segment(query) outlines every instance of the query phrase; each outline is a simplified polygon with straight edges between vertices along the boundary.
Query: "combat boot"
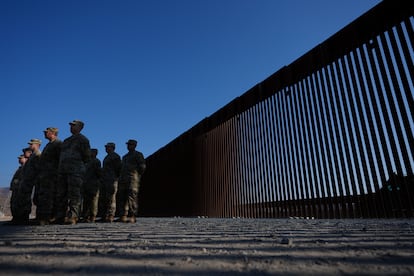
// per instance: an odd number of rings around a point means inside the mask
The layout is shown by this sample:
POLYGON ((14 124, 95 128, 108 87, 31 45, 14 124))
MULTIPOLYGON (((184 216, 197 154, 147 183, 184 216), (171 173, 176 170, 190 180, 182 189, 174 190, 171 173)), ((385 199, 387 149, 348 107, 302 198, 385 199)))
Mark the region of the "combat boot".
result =
POLYGON ((106 217, 104 221, 110 223, 112 223, 114 220, 114 216, 110 215, 106 216, 106 217))
POLYGON ((136 223, 136 217, 133 215, 129 218, 129 222, 132 223, 136 223))
POLYGON ((77 223, 77 218, 71 217, 65 217, 64 222, 64 224, 69 225, 73 225, 77 223))
POLYGON ((96 219, 96 217, 94 216, 89 216, 86 221, 88 223, 94 223, 96 219))
POLYGON ((128 220, 127 216, 124 215, 120 217, 120 222, 121 222, 125 223, 129 221, 128 220))
POLYGON ((45 219, 40 219, 38 222, 39 225, 42 226, 49 225, 49 220, 45 219))

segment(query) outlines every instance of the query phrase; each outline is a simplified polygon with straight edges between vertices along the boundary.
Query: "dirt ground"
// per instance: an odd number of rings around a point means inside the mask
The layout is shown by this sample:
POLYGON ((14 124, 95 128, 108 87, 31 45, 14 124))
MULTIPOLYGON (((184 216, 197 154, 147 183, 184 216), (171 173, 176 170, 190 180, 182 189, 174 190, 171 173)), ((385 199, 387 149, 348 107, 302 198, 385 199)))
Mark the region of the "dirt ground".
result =
POLYGON ((414 275, 414 220, 317 220, 295 219, 223 219, 201 218, 139 218, 136 224, 108 223, 37 226, 9 226, 0 221, 0 274, 15 275, 51 274, 106 275, 133 274, 138 275, 303 275, 309 274, 326 275, 338 274, 343 275, 414 275))

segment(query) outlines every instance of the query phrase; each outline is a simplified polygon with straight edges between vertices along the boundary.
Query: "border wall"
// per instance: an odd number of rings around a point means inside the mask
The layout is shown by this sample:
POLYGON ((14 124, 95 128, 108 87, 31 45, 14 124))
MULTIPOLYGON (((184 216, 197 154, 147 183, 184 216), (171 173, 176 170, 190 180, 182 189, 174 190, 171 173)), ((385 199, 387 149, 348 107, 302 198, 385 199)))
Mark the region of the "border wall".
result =
POLYGON ((332 218, 377 218, 414 217, 414 102, 413 98, 414 84, 413 48, 414 42, 414 6, 413 1, 385 0, 328 39, 289 65, 284 67, 193 127, 147 158, 147 170, 143 176, 140 197, 140 216, 188 216, 274 218, 297 217, 332 218))

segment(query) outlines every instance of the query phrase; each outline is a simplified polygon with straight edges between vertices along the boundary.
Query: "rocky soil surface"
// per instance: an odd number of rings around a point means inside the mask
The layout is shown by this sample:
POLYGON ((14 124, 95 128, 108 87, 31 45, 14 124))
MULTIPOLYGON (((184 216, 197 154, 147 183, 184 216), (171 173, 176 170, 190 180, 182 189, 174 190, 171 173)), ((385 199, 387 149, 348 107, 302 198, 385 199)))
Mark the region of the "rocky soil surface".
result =
POLYGON ((145 275, 305 275, 313 274, 318 275, 350 274, 367 275, 414 275, 414 220, 317 220, 295 219, 224 219, 202 218, 139 218, 136 224, 114 223, 80 223, 76 225, 22 226, 8 226, 5 221, 0 223, 0 274, 15 275, 53 274, 102 275, 118 275, 122 274, 145 275))

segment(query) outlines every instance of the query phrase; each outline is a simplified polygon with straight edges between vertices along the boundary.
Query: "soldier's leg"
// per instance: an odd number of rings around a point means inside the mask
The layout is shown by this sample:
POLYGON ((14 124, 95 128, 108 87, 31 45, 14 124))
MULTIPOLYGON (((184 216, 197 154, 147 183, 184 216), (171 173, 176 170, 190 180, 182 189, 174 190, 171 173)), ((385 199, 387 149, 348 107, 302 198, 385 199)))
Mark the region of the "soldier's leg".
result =
POLYGON ((54 178, 42 177, 39 182, 37 196, 38 194, 38 202, 36 210, 36 216, 38 221, 42 224, 48 224, 49 220, 52 218, 53 196, 54 198, 53 192, 54 178))
POLYGON ((106 205, 106 200, 107 196, 106 195, 106 191, 105 182, 102 182, 99 189, 98 209, 98 213, 97 216, 100 217, 105 217, 107 208, 106 205))
POLYGON ((80 215, 81 199, 81 191, 83 180, 82 176, 73 174, 72 175, 68 175, 68 208, 67 217, 70 218, 77 220, 78 219, 80 215))
POLYGON ((109 186, 107 189, 108 195, 108 204, 107 215, 110 216, 114 217, 116 212, 117 203, 116 202, 118 187, 118 183, 117 181, 113 181, 109 186))
POLYGON ((99 194, 99 190, 96 190, 93 194, 92 196, 91 203, 90 213, 91 219, 94 218, 96 218, 98 211, 99 194))
POLYGON ((56 223, 63 223, 66 215, 67 205, 67 199, 68 201, 67 194, 68 189, 67 180, 67 176, 65 175, 59 175, 56 183, 55 194, 54 215, 56 223))
POLYGON ((82 200, 82 205, 81 218, 82 216, 85 221, 90 215, 91 197, 90 193, 88 190, 84 189, 82 200))
POLYGON ((14 217, 16 214, 16 200, 18 192, 18 191, 19 190, 16 189, 12 190, 12 192, 10 200, 10 209, 12 217, 14 217))
POLYGON ((22 181, 21 185, 20 186, 15 206, 15 211, 16 215, 14 216, 14 220, 15 222, 24 224, 29 222, 29 216, 31 212, 32 204, 32 197, 31 199, 33 188, 33 183, 29 181, 22 181))
POLYGON ((136 177, 131 180, 128 192, 128 206, 129 208, 128 217, 130 217, 129 221, 133 223, 135 223, 135 217, 137 216, 138 210, 138 195, 139 185, 139 181, 138 177, 136 177))
POLYGON ((129 206, 128 205, 128 190, 129 184, 125 182, 119 182, 118 184, 118 188, 117 197, 119 209, 119 214, 121 218, 120 218, 122 222, 126 222, 126 218, 128 215, 129 206))

